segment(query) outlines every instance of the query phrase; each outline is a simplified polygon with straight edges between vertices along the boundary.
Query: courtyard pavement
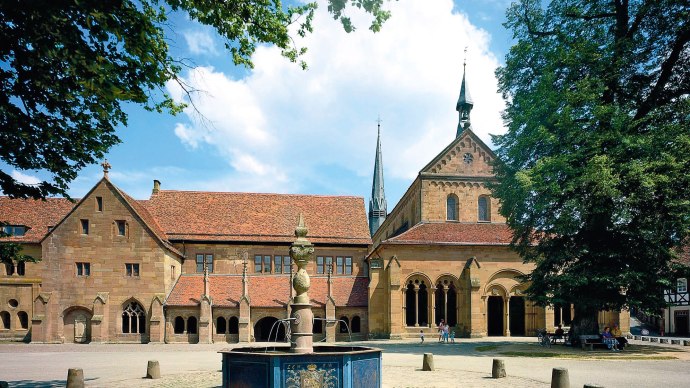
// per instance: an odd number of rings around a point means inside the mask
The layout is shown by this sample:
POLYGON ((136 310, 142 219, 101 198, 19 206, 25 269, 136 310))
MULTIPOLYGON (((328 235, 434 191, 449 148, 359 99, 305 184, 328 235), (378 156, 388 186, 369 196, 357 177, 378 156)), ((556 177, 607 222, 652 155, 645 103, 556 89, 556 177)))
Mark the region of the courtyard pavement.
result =
MULTIPOLYGON (((633 341, 631 348, 621 353, 604 351, 584 352, 578 349, 555 347, 550 350, 539 347, 534 338, 515 338, 494 337, 471 340, 461 339, 457 344, 441 344, 428 337, 425 345, 416 341, 368 341, 360 344, 378 347, 383 350, 383 387, 549 387, 553 367, 564 367, 568 369, 572 387, 581 387, 586 383, 594 383, 607 387, 686 387, 690 385, 690 348, 673 345, 650 344, 633 341), (490 378, 493 357, 505 359, 507 378, 496 380, 490 378), (433 352, 436 370, 432 372, 421 372, 422 353, 433 352), (546 351, 558 352, 562 358, 525 356, 546 351)), ((233 346, 226 344, 197 345, 179 344, 125 344, 51 345, 6 343, 0 345, 0 381, 8 381, 11 387, 43 387, 64 386, 68 368, 83 367, 86 385, 91 387, 216 387, 221 385, 221 356, 216 352, 233 346), (156 380, 145 380, 147 360, 159 360, 163 378, 156 380)))

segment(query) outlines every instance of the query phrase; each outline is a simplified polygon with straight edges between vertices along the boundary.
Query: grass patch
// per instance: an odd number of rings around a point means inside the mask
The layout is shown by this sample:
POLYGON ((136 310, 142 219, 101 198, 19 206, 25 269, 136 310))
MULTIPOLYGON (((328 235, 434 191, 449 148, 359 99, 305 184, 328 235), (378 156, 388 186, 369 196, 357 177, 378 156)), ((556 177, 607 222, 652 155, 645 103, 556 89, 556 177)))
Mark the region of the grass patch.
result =
POLYGON ((497 345, 486 345, 482 346, 478 346, 473 349, 478 352, 483 352, 492 351, 497 349, 500 347, 497 345))
POLYGON ((580 354, 576 353, 537 352, 515 351, 498 352, 501 355, 512 357, 522 357, 545 358, 574 359, 602 359, 625 360, 673 360, 678 358, 671 356, 647 355, 621 355, 620 353, 608 354, 601 354, 584 353, 580 354))

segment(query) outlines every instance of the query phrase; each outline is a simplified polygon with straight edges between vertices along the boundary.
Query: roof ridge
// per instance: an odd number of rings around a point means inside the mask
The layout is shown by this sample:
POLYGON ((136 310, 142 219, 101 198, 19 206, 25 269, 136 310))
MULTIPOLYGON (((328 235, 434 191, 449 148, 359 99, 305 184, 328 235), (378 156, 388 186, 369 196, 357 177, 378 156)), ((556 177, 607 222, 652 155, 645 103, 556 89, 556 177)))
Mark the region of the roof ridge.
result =
MULTIPOLYGON (((363 196, 333 194, 314 194, 292 193, 278 193, 256 192, 245 192, 223 191, 212 191, 190 190, 161 190, 156 194, 159 195, 162 193, 179 193, 202 194, 247 195, 277 196, 291 196, 298 197, 302 196, 327 198, 331 197, 346 198, 363 199, 363 196)), ((152 199, 146 199, 147 201, 152 199)))

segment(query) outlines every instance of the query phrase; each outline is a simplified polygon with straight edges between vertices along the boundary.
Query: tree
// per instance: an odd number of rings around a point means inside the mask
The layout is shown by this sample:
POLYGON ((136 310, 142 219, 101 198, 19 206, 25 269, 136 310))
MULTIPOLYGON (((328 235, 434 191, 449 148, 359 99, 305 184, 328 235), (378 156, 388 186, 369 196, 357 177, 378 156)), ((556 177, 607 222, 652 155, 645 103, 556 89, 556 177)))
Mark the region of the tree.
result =
POLYGON ((508 104, 504 116, 509 131, 494 138, 499 159, 494 168, 498 179, 492 190, 501 202, 501 211, 514 233, 513 246, 525 260, 537 265, 529 277, 528 297, 542 305, 574 304, 576 333, 597 332, 597 311, 636 307, 653 311, 663 305, 663 289, 670 288, 670 268, 690 230, 690 98, 690 6, 687 1, 661 0, 577 0, 555 1, 543 9, 540 0, 522 0, 508 8, 506 27, 512 30, 517 41, 507 56, 505 66, 497 70, 499 88, 508 104))
MULTIPOLYGON (((284 7, 279 0, 239 0, 227 1, 205 0, 39 0, 33 1, 7 0, 0 3, 0 159, 9 166, 23 170, 45 170, 52 178, 35 185, 22 184, 0 169, 0 188, 8 196, 42 198, 54 194, 66 195, 68 185, 82 168, 103 158, 108 149, 119 142, 114 127, 127 124, 127 116, 121 104, 128 102, 138 104, 151 111, 177 113, 183 109, 163 89, 168 80, 178 81, 187 92, 191 92, 178 77, 185 63, 170 56, 165 34, 169 12, 185 12, 194 20, 213 27, 224 40, 235 64, 252 67, 251 57, 258 45, 266 44, 278 46, 286 58, 306 66, 300 59, 307 49, 296 45, 292 34, 303 36, 311 32, 316 3, 284 7)), ((371 30, 378 31, 391 14, 381 8, 384 0, 328 0, 328 10, 349 33, 354 27, 345 12, 349 6, 363 9, 373 16, 371 30)))
MULTIPOLYGON (((41 258, 35 258, 29 255, 22 254, 21 252, 23 248, 20 243, 2 241, 4 242, 0 242, 0 264, 10 268, 14 268, 16 262, 17 266, 27 262, 39 262, 41 258)), ((7 224, 0 222, 0 241, 10 236, 10 234, 6 233, 4 228, 7 224)))

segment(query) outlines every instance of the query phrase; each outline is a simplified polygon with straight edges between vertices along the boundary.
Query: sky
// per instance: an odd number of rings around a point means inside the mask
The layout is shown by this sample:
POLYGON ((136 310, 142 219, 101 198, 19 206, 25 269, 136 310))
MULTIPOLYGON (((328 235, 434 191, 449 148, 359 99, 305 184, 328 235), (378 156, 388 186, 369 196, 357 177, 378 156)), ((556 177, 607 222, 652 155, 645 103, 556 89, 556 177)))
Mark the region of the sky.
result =
MULTIPOLYGON (((500 113, 504 106, 493 71, 502 64, 511 43, 511 35, 502 25, 510 0, 400 0, 386 3, 393 15, 378 34, 368 30, 369 16, 351 12, 357 30, 349 35, 328 14, 322 0, 314 21, 314 31, 301 42, 308 47, 306 71, 284 58, 275 47, 260 46, 253 57, 254 69, 234 67, 221 39, 211 29, 188 20, 185 15, 173 14, 169 34, 172 56, 189 58, 194 66, 182 71, 182 78, 202 91, 193 98, 198 112, 190 107, 177 116, 148 112, 136 105, 126 105, 129 123, 116 131, 122 142, 107 153, 111 181, 136 199, 148 199, 154 178, 162 182, 163 190, 293 193, 358 196, 370 201, 378 118, 380 122, 386 196, 390 212, 422 168, 454 139, 458 120, 455 104, 458 98, 465 55, 468 85, 475 104, 471 116, 473 130, 491 147, 491 135, 505 132, 500 113)), ((70 186, 69 195, 78 198, 86 194, 103 175, 100 165, 85 167, 70 186)), ((20 171, 9 169, 13 177, 32 184, 47 175, 40 171, 20 171)), ((177 85, 169 82, 167 92, 179 101, 185 100, 177 85)))

